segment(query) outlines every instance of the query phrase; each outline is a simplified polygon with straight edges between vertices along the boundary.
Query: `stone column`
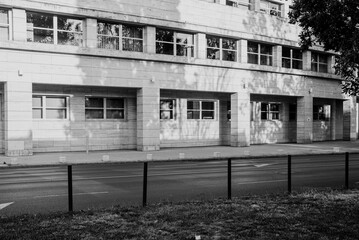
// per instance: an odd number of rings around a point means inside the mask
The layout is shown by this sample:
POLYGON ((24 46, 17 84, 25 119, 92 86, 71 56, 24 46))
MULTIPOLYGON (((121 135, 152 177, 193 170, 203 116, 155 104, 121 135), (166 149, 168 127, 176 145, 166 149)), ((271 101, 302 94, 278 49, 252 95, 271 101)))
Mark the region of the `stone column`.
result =
POLYGON ((85 42, 85 46, 89 48, 97 48, 97 19, 87 18, 85 21, 85 34, 84 38, 85 42))
POLYGON ((240 146, 250 146, 250 94, 246 92, 242 92, 240 93, 238 92, 231 95, 231 146, 239 147, 240 146))
POLYGON ((338 109, 337 103, 335 99, 333 99, 332 101, 331 99, 330 110, 330 130, 331 140, 336 140, 337 131, 336 127, 337 123, 337 107, 338 109))
POLYGON ((239 40, 238 41, 238 61, 242 63, 248 63, 248 59, 247 50, 248 41, 243 39, 239 40))
POLYGON ((159 109, 160 93, 159 88, 153 87, 147 87, 138 90, 137 93, 137 150, 142 151, 152 151, 160 149, 160 128, 159 109))
POLYGON ((32 147, 32 83, 26 80, 25 76, 22 76, 23 73, 18 72, 16 76, 8 77, 12 80, 4 83, 4 107, 5 117, 4 121, 5 125, 5 129, 4 133, 5 137, 5 156, 11 156, 32 155, 33 152, 32 147))
POLYGON ((311 51, 304 51, 303 54, 303 70, 307 71, 311 71, 311 51))
POLYGON ((335 67, 334 69, 335 61, 335 56, 329 56, 328 59, 328 73, 333 74, 335 74, 335 67))
POLYGON ((343 112, 344 110, 343 119, 343 139, 346 140, 355 141, 357 138, 357 131, 356 133, 358 120, 357 117, 358 117, 357 112, 357 110, 358 112, 356 100, 357 102, 357 97, 351 97, 346 101, 344 101, 343 106, 343 112))
POLYGON ((144 52, 147 53, 156 53, 156 28, 151 26, 146 26, 144 29, 144 52))
POLYGON ((27 29, 26 18, 26 14, 25 10, 21 9, 12 9, 12 20, 13 40, 16 41, 20 41, 24 42, 27 41, 27 29))
POLYGON ((297 143, 311 143, 313 140, 313 97, 311 96, 306 96, 302 97, 298 97, 297 102, 297 143))
POLYGON ((276 67, 282 67, 282 46, 281 46, 278 45, 273 47, 273 66, 276 67))
POLYGON ((206 53, 207 45, 206 34, 202 33, 198 33, 197 36, 196 40, 198 41, 196 42, 197 48, 197 58, 202 59, 206 59, 207 57, 207 51, 206 53))

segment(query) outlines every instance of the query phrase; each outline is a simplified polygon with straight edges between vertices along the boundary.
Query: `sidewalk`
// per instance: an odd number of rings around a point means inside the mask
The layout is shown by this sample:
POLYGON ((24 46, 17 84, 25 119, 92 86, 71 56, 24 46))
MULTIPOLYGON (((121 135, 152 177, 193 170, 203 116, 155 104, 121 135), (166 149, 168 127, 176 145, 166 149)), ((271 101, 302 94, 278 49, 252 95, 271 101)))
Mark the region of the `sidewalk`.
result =
POLYGON ((295 155, 339 154, 347 152, 354 153, 359 153, 359 141, 349 142, 351 141, 329 141, 327 142, 318 142, 310 144, 278 144, 256 145, 248 147, 237 147, 223 146, 203 147, 177 148, 163 149, 159 151, 143 152, 132 150, 96 151, 87 153, 85 152, 71 152, 49 153, 35 153, 31 156, 9 157, 4 156, 0 157, 0 167, 16 167, 56 165, 76 164, 97 163, 141 162, 142 161, 156 161, 177 160, 181 159, 188 160, 213 159, 238 158, 258 158, 278 156, 295 155))

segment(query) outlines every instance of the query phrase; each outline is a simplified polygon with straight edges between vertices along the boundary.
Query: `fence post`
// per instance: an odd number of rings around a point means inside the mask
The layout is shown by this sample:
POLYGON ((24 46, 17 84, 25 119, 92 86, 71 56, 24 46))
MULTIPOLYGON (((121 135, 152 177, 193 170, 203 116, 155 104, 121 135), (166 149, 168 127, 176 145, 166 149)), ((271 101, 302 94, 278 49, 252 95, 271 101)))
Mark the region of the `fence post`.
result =
POLYGON ((68 198, 69 212, 73 212, 73 195, 72 178, 72 165, 68 165, 68 198))
POLYGON ((147 203, 147 178, 148 166, 148 162, 144 162, 143 177, 143 203, 143 207, 145 207, 147 203))
POLYGON ((348 190, 349 188, 349 152, 346 152, 345 155, 345 189, 348 190))
POLYGON ((232 195, 231 180, 232 176, 231 178, 232 174, 231 167, 231 159, 228 159, 227 170, 228 174, 227 175, 227 194, 228 200, 231 200, 232 195))
POLYGON ((292 190, 292 186, 290 185, 292 185, 291 168, 291 155, 288 155, 288 171, 287 175, 288 179, 288 193, 290 194, 292 190))

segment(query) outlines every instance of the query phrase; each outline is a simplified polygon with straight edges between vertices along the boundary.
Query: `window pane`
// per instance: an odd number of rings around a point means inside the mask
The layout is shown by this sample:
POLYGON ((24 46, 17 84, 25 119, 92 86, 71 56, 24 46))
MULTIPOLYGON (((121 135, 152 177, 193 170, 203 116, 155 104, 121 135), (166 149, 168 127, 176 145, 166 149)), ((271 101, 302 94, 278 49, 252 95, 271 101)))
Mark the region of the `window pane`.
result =
POLYGON ((261 111, 268 111, 268 104, 266 103, 261 103, 261 111))
MULTIPOLYGON (((187 56, 187 46, 185 45, 181 45, 177 44, 176 47, 176 55, 179 56, 187 56)), ((191 52, 191 49, 190 50, 191 52)))
POLYGON ((0 25, 0 40, 9 40, 9 28, 7 27, 1 27, 0 25))
POLYGON ((51 15, 40 13, 35 13, 27 12, 27 27, 30 28, 34 27, 45 28, 53 28, 53 16, 51 15))
POLYGON ((213 49, 207 48, 207 58, 210 59, 215 59, 219 60, 220 58, 220 50, 218 49, 213 49))
POLYGON ((54 42, 53 35, 53 31, 51 30, 32 29, 31 29, 28 29, 27 32, 27 41, 30 42, 48 43, 51 44, 54 42))
POLYGON ((127 51, 143 52, 143 44, 142 40, 124 39, 122 41, 122 50, 127 51))
POLYGON ((302 61, 294 60, 292 62, 292 68, 297 69, 302 69, 302 61))
POLYGON ((222 51, 223 55, 222 57, 224 58, 221 60, 232 61, 236 61, 236 52, 232 51, 222 51))
POLYGON ((119 26, 118 24, 104 23, 98 22, 97 24, 97 28, 98 34, 100 34, 110 36, 119 36, 119 26))
POLYGON ((318 64, 316 63, 311 63, 311 70, 314 71, 318 71, 318 64))
POLYGON ((103 100, 103 98, 90 98, 86 97, 85 102, 85 107, 102 108, 104 107, 103 100))
POLYGON ((181 33, 177 33, 176 39, 176 43, 179 43, 189 45, 193 45, 194 41, 193 40, 193 34, 181 33))
POLYGON ((202 110, 214 110, 214 102, 207 102, 203 101, 202 104, 202 110))
POLYGON ((279 104, 270 104, 270 111, 279 111, 279 104))
POLYGON ((291 67, 291 63, 290 59, 283 58, 282 61, 282 67, 286 68, 290 68, 291 67))
POLYGON ((47 97, 46 100, 46 107, 57 108, 65 108, 66 106, 66 100, 67 99, 63 98, 47 97))
POLYGON ((198 111, 187 111, 187 119, 200 119, 200 112, 198 111))
POLYGON ((160 119, 173 119, 173 111, 171 110, 161 110, 160 113, 160 119))
POLYGON ((164 43, 160 42, 162 43, 157 42, 156 45, 156 53, 160 54, 173 55, 174 53, 174 45, 169 43, 164 43))
POLYGON ((142 39, 143 37, 143 29, 142 27, 130 26, 126 25, 122 25, 122 35, 123 37, 134 38, 138 38, 142 39))
POLYGON ((265 65, 272 66, 272 57, 267 56, 263 55, 261 55, 260 58, 260 65, 265 65))
POLYGON ((302 54, 301 50, 295 49, 293 49, 292 52, 292 57, 296 59, 302 59, 302 54))
POLYGON ((214 119, 214 111, 202 111, 202 119, 214 119))
POLYGON ((236 41, 231 39, 222 39, 222 46, 225 50, 226 49, 236 50, 236 41))
POLYGON ((58 44, 64 45, 68 45, 81 46, 82 44, 82 35, 81 33, 67 32, 58 32, 58 44))
POLYGON ((35 107, 42 107, 42 97, 33 97, 32 100, 32 106, 35 107))
POLYGON ((200 102, 198 101, 188 101, 187 104, 187 109, 200 109, 200 102))
POLYGON ((124 99, 112 98, 107 98, 106 107, 109 108, 124 108, 124 99))
POLYGON ((260 50, 261 54, 272 55, 272 46, 268 45, 261 44, 260 46, 261 52, 260 50))
POLYGON ((290 48, 284 47, 282 49, 282 57, 290 58, 291 56, 290 52, 290 48))
POLYGON ((106 113, 106 118, 109 119, 124 119, 124 110, 107 110, 106 113))
POLYGON ((220 46, 220 38, 218 37, 211 36, 207 36, 207 45, 208 47, 219 48, 220 46))
POLYGON ((32 109, 32 117, 35 119, 42 119, 42 109, 32 109))
POLYGON ((319 72, 326 73, 328 72, 328 65, 323 64, 319 64, 319 72))
POLYGON ((3 9, 0 9, 0 23, 4 24, 8 24, 9 23, 8 18, 8 11, 3 9))
POLYGON ((274 120, 279 120, 279 113, 271 113, 271 119, 274 120))
POLYGON ((248 52, 248 63, 257 64, 258 64, 258 55, 256 54, 249 54, 248 52))
POLYGON ((85 111, 85 115, 86 119, 103 119, 104 117, 104 111, 100 109, 86 109, 85 111))
POLYGON ((117 37, 111 37, 98 35, 97 40, 98 38, 98 48, 108 49, 112 49, 119 50, 119 38, 117 37))
POLYGON ((327 56, 320 54, 319 57, 319 62, 321 63, 323 63, 327 64, 327 56))
POLYGON ((169 30, 166 30, 156 29, 156 39, 157 41, 174 42, 174 32, 169 30))
POLYGON ((250 42, 248 42, 248 44, 247 49, 248 53, 258 53, 259 51, 258 43, 250 42))
POLYGON ((261 119, 265 120, 268 119, 267 114, 267 112, 261 112, 261 119))
POLYGON ((318 54, 312 52, 311 55, 311 61, 313 62, 317 62, 318 60, 318 54))
POLYGON ((66 110, 64 109, 46 109, 46 118, 49 119, 66 119, 66 110))
POLYGON ((82 20, 74 19, 63 17, 58 17, 58 30, 64 30, 69 31, 82 32, 82 20))
POLYGON ((161 100, 160 103, 160 109, 163 110, 168 110, 173 109, 173 101, 171 100, 161 100))

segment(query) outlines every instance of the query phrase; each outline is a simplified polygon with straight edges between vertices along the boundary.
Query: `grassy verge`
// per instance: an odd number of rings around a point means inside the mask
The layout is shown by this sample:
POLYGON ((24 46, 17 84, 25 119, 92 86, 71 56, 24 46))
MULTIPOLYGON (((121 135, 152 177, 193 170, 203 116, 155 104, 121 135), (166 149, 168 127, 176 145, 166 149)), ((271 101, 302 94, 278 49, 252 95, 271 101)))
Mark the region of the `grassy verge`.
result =
POLYGON ((319 239, 359 239, 359 189, 350 191, 310 191, 289 196, 281 195, 251 196, 233 199, 232 201, 222 200, 217 200, 209 202, 163 203, 149 206, 145 208, 137 207, 114 207, 110 209, 77 212, 72 215, 64 213, 45 215, 27 215, 0 219, 0 239, 117 239, 195 239, 195 235, 200 236, 200 240, 207 239, 319 239))

